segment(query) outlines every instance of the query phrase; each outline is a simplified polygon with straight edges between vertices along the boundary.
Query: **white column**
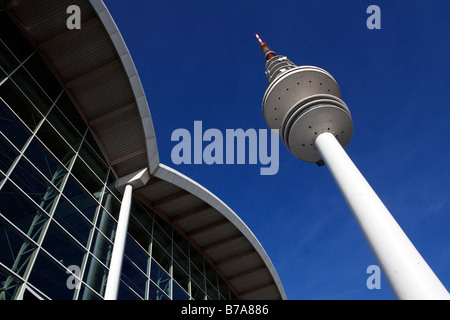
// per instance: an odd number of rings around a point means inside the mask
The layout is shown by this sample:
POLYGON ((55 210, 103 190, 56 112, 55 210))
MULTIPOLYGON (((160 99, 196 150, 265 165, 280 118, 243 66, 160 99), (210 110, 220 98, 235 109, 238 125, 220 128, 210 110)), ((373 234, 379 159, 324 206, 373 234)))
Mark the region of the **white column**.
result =
POLYGON ((131 184, 127 184, 124 191, 119 216, 112 254, 110 266, 107 281, 105 292, 105 300, 116 300, 118 296, 122 266, 127 234, 130 214, 130 210, 132 199, 132 192, 133 188, 131 184))
POLYGON ((397 299, 450 299, 449 293, 413 245, 387 209, 351 160, 332 133, 324 132, 316 138, 315 145, 332 175, 371 249, 393 293, 397 299))

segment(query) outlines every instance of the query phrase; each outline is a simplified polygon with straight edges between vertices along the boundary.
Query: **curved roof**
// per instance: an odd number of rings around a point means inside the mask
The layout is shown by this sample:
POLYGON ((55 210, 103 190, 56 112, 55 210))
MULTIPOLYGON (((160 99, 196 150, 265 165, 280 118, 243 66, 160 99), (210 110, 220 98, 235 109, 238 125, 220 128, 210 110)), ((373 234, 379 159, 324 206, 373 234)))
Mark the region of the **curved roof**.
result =
POLYGON ((146 184, 134 191, 134 195, 161 215, 196 246, 229 284, 240 299, 287 299, 284 289, 272 263, 260 243, 243 221, 217 197, 199 184, 173 169, 160 163, 152 120, 146 97, 137 72, 129 52, 115 23, 101 0, 39 1, 12 1, 0 0, 2 4, 40 52, 67 91, 78 110, 85 120, 116 177, 120 178, 146 168, 150 173, 150 178, 146 184), (81 10, 81 29, 69 30, 66 25, 68 5, 78 5, 81 10))

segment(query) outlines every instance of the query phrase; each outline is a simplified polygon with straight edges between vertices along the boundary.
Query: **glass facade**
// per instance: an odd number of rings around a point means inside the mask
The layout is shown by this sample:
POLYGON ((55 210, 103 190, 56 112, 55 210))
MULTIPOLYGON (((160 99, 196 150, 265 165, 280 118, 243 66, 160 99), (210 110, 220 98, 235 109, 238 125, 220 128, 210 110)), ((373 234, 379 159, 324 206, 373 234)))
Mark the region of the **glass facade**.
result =
MULTIPOLYGON (((88 128, 68 96, 38 53, 4 11, 0 11, 0 295, 0 299, 103 299, 122 194, 115 187, 115 178, 98 148, 88 128)), ((186 299, 237 299, 226 282, 193 246, 156 213, 135 199, 133 201, 119 293, 119 299, 181 300, 186 299)))

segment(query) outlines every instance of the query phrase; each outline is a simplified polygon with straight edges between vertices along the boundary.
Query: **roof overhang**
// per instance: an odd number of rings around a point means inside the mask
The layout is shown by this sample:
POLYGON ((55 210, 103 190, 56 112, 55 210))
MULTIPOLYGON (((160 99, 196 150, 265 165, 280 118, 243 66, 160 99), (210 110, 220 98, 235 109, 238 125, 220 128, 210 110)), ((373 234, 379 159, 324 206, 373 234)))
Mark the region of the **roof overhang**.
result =
POLYGON ((13 0, 0 0, 0 2, 32 42, 58 78, 88 125, 98 144, 118 180, 131 174, 147 169, 150 178, 146 184, 136 189, 134 195, 161 215, 196 246, 229 284, 240 299, 287 299, 284 289, 272 263, 258 240, 241 219, 217 197, 208 190, 179 172, 160 163, 152 119, 144 91, 130 54, 117 27, 103 2, 99 0, 41 1, 13 0), (68 16, 66 12, 68 5, 78 5, 81 10, 81 29, 69 30, 65 24, 68 16))

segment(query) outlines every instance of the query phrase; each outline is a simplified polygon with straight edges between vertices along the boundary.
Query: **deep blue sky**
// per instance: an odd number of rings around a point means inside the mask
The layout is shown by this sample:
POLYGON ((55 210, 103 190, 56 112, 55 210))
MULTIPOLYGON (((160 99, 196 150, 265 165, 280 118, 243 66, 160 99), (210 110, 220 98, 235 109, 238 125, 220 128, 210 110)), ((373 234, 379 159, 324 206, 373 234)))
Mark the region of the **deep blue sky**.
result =
POLYGON ((225 129, 267 129, 261 110, 261 103, 267 84, 264 73, 265 62, 254 36, 256 31, 277 53, 285 55, 298 65, 316 65, 329 71, 340 85, 343 99, 350 108, 354 124, 353 138, 345 149, 419 251, 446 287, 450 289, 450 170, 449 166, 450 118, 450 18, 450 2, 446 0, 421 1, 379 0, 328 1, 204 0, 105 0, 106 4, 115 20, 130 51, 147 95, 155 128, 161 162, 178 170, 212 191, 237 213, 259 239, 275 266, 289 299, 393 299, 392 294, 384 278, 380 290, 368 290, 366 268, 376 263, 358 227, 326 168, 300 161, 287 151, 280 141, 280 169, 275 176, 259 176, 260 165, 173 165, 170 152, 177 142, 171 142, 171 133, 178 128, 185 128, 193 134, 193 121, 202 120, 204 129, 217 128, 225 134, 225 129), (381 10, 381 30, 370 30, 366 28, 367 6, 377 4, 381 10))

